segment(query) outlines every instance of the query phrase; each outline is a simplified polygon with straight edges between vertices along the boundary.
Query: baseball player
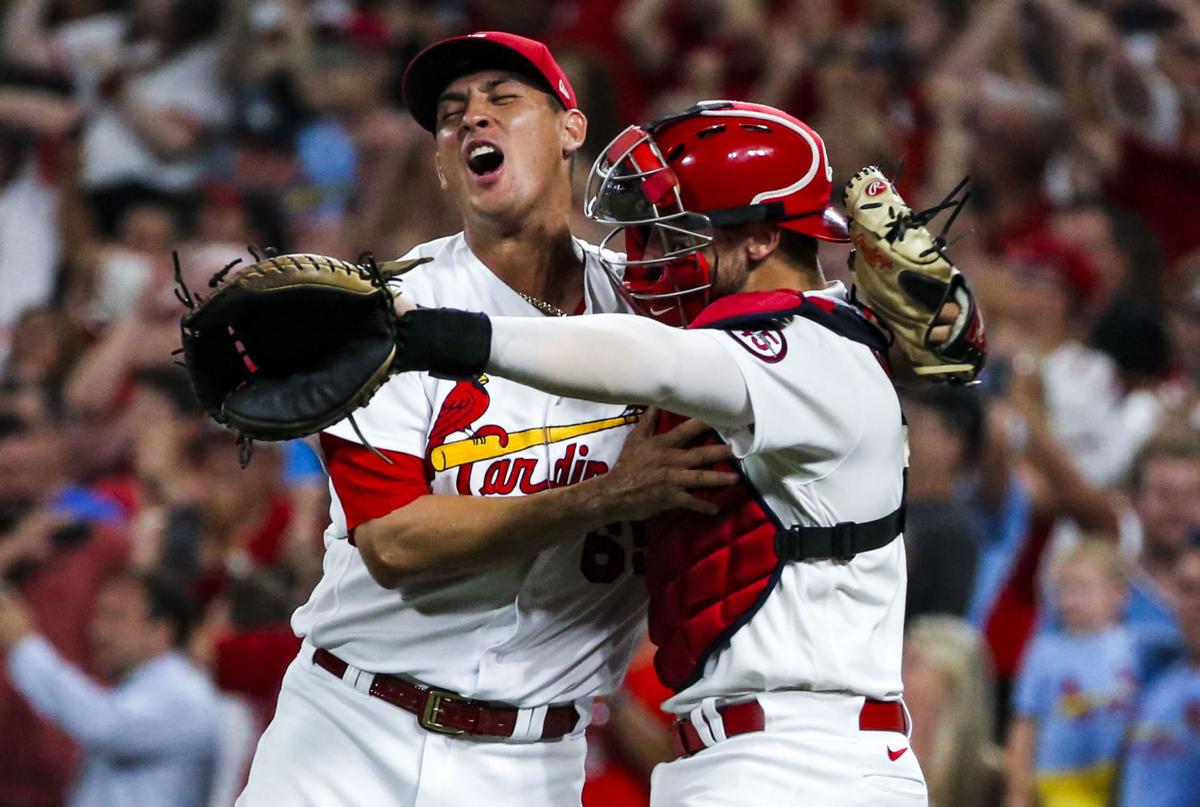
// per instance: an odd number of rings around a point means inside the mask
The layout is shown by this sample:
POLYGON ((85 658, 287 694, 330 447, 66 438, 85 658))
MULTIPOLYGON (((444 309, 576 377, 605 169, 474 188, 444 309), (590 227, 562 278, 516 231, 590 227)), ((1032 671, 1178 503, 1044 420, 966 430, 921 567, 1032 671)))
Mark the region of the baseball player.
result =
MULTIPOLYGON (((910 748, 900 672, 905 585, 903 502, 906 444, 901 412, 886 366, 887 339, 849 300, 841 283, 826 284, 817 256, 818 240, 847 240, 846 222, 829 205, 831 175, 822 138, 805 124, 776 108, 738 102, 706 102, 682 114, 619 135, 596 162, 589 185, 588 214, 622 226, 627 254, 605 258, 617 264, 624 289, 651 317, 598 316, 577 320, 532 321, 445 311, 411 311, 402 318, 399 365, 436 370, 453 363, 571 397, 643 403, 704 420, 734 450, 740 486, 701 494, 721 507, 717 517, 687 514, 651 521, 646 568, 657 673, 676 693, 663 706, 676 715, 683 756, 654 770, 651 803, 665 807, 736 804, 913 805, 927 803, 924 777, 910 748), (458 332, 449 358, 424 341, 422 331, 458 332)), ((851 212, 904 205, 878 171, 864 171, 850 185, 851 212)), ((983 339, 975 329, 955 328, 950 338, 983 339)))
MULTIPOLYGON (((578 805, 584 776, 584 731, 593 699, 618 685, 634 647, 645 608, 644 583, 631 575, 640 551, 621 520, 674 507, 715 513, 716 506, 687 494, 685 488, 732 483, 732 474, 697 469, 723 456, 724 448, 681 449, 703 430, 693 423, 670 435, 650 436, 648 421, 635 428, 641 410, 544 393, 505 379, 481 375, 462 380, 408 373, 389 382, 363 411, 319 436, 333 496, 322 579, 292 623, 304 646, 284 679, 275 717, 260 741, 240 805, 461 805, 484 799, 495 805, 578 805), (668 477, 664 485, 644 485, 646 476, 668 477), (659 472, 664 452, 670 452, 671 470, 659 472)), ((408 256, 432 259, 404 277, 405 293, 424 305, 464 307, 523 320, 627 309, 600 268, 599 250, 570 236, 570 167, 587 129, 570 85, 544 44, 506 33, 479 33, 435 43, 416 57, 405 74, 404 92, 413 117, 435 136, 438 175, 462 213, 465 232, 418 246, 408 256)))

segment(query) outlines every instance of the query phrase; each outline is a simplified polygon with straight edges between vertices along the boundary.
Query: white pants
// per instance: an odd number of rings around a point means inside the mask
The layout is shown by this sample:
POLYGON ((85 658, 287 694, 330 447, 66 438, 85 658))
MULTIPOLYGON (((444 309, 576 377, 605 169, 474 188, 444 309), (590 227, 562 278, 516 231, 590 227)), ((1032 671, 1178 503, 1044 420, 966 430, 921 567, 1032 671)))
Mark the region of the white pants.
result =
POLYGON ((584 773, 585 745, 582 730, 561 740, 523 743, 472 739, 432 733, 420 728, 414 715, 358 690, 311 663, 312 648, 306 645, 285 674, 275 715, 259 742, 246 787, 236 803, 237 807, 449 807, 483 804, 487 807, 569 807, 580 804, 584 773))
MULTIPOLYGON (((773 807, 922 807, 928 803, 924 778, 919 765, 903 733, 858 730, 858 715, 864 701, 863 697, 829 693, 777 692, 757 696, 765 714, 765 729, 717 741, 692 756, 656 766, 652 776, 651 807, 730 807, 746 805, 769 805, 773 807)), ((713 728, 705 725, 703 733, 712 736, 713 728)))

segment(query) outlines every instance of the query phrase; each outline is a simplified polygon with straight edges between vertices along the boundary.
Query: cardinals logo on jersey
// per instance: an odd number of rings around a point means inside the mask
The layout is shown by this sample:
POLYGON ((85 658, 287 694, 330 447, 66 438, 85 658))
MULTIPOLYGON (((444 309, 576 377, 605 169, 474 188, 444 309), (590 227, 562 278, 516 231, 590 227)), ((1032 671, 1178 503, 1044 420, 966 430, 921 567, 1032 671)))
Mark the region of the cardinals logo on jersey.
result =
MULTIPOLYGON (((486 374, 477 377, 459 381, 445 398, 432 426, 426 450, 426 464, 435 471, 447 470, 448 466, 443 462, 435 461, 435 454, 442 450, 448 437, 459 432, 467 432, 472 435, 469 442, 478 443, 492 437, 501 448, 508 445, 508 432, 496 425, 486 425, 472 431, 471 426, 484 415, 490 404, 490 396, 485 387, 488 380, 486 374)), ((461 495, 470 495, 471 464, 461 464, 459 468, 455 487, 461 495)), ((444 456, 438 453, 439 460, 444 456)))
POLYGON ((583 443, 568 444, 564 457, 555 463, 552 475, 540 481, 533 480, 538 461, 531 458, 512 458, 508 456, 539 446, 573 440, 591 434, 636 423, 641 410, 633 407, 618 416, 572 424, 537 427, 514 432, 494 424, 473 427, 487 412, 491 399, 486 387, 488 377, 480 376, 472 379, 458 381, 443 401, 430 432, 425 459, 431 474, 457 468, 456 489, 461 495, 472 495, 471 484, 474 465, 486 461, 490 462, 483 472, 479 495, 506 495, 518 489, 525 494, 534 493, 552 486, 572 484, 608 472, 608 463, 586 459, 590 449, 583 443), (458 433, 466 433, 468 437, 447 442, 448 438, 458 433))

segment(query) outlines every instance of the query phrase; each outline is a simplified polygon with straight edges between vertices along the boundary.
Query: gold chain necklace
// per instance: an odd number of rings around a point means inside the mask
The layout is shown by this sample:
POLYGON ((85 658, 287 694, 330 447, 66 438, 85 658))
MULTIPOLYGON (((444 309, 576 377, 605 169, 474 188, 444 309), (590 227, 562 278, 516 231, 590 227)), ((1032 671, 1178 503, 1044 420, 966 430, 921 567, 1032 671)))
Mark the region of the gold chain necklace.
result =
POLYGON ((564 317, 568 316, 566 312, 547 302, 522 292, 518 291, 516 292, 527 302, 548 316, 560 317, 564 317))

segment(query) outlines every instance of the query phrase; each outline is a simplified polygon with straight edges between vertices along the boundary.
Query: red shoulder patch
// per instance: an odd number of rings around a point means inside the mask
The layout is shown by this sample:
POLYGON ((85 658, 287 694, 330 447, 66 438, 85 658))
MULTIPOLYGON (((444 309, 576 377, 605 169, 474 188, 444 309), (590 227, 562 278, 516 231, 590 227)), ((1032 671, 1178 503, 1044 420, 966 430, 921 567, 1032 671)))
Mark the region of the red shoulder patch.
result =
POLYGON ((765 318, 791 311, 803 304, 806 299, 805 295, 799 291, 783 289, 766 292, 745 292, 734 294, 718 299, 708 306, 689 324, 688 328, 700 328, 723 320, 751 316, 761 316, 765 318))

